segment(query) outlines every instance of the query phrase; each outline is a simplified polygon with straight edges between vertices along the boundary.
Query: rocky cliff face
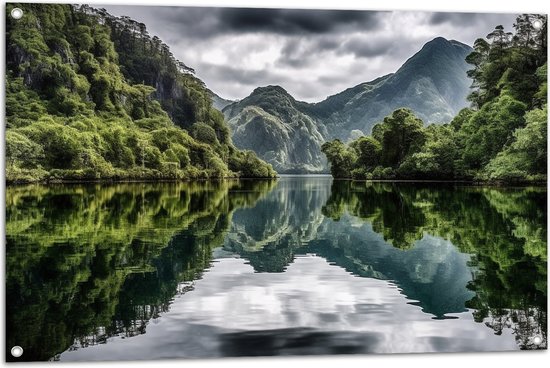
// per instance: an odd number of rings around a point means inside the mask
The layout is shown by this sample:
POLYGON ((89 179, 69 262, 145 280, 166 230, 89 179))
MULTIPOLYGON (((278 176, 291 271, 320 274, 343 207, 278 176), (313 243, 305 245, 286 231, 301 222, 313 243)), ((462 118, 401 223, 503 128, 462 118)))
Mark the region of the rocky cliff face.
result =
POLYGON ((325 141, 326 131, 323 126, 318 125, 314 118, 300 110, 307 104, 297 101, 282 88, 277 86, 269 86, 256 89, 251 95, 241 101, 228 106, 223 110, 230 127, 234 144, 242 149, 249 149, 254 151, 263 159, 272 164, 275 170, 280 173, 312 173, 325 171, 327 165, 326 160, 320 150, 321 143, 325 141))

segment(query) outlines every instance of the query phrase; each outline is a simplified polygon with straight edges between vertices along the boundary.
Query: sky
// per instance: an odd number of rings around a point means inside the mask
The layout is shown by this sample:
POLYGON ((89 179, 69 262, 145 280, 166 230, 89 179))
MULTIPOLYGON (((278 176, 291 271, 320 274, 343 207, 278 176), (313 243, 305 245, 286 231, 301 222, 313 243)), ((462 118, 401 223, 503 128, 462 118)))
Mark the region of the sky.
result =
POLYGON ((126 15, 146 25, 149 33, 157 36, 167 44, 176 58, 196 70, 196 75, 204 81, 209 88, 223 98, 235 100, 244 98, 259 86, 280 85, 300 101, 317 102, 345 89, 395 71, 427 42, 438 36, 472 45, 475 39, 485 36, 500 24, 511 31, 516 14, 457 13, 394 11, 373 11, 225 8, 151 6, 128 6, 100 5, 115 16, 126 15))

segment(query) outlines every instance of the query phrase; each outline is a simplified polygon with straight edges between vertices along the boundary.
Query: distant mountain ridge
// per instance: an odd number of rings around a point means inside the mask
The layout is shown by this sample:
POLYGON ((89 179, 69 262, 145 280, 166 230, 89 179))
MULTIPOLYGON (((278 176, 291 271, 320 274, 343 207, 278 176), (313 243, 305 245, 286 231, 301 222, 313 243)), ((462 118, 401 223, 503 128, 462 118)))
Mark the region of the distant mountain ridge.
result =
POLYGON ((213 107, 218 110, 221 111, 227 106, 231 104, 236 102, 235 100, 231 100, 221 97, 212 91, 208 89, 208 92, 211 98, 213 107))
POLYGON ((460 42, 439 37, 427 43, 395 72, 347 89, 318 103, 308 103, 295 100, 286 90, 279 86, 268 86, 255 89, 250 96, 224 107, 223 112, 229 123, 235 145, 240 148, 252 150, 269 163, 280 173, 309 173, 326 171, 326 161, 319 148, 324 141, 336 138, 346 141, 359 135, 369 134, 373 126, 397 108, 408 107, 427 124, 449 122, 463 108, 468 106, 467 97, 471 81, 466 74, 469 67, 464 58, 472 51, 471 47, 460 42))

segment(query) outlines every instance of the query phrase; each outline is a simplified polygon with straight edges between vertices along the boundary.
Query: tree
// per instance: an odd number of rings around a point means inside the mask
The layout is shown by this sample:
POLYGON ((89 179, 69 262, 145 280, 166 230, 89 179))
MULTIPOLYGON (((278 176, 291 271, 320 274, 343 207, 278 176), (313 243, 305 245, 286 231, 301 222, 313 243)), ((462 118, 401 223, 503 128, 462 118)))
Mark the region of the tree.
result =
POLYGON ((322 145, 321 150, 326 156, 330 164, 331 175, 336 178, 351 178, 351 173, 357 159, 356 153, 351 149, 350 149, 342 142, 338 139, 328 142, 326 142, 322 145))
POLYGON ((491 40, 493 45, 496 46, 497 50, 501 51, 509 45, 513 34, 510 32, 505 32, 503 25, 497 25, 493 31, 486 36, 487 39, 491 40))
POLYGON ((425 140, 425 136, 422 129, 423 123, 421 119, 417 118, 410 109, 401 108, 396 110, 389 116, 384 118, 383 123, 384 127, 382 139, 382 154, 381 161, 384 166, 396 168, 402 163, 405 157, 419 151, 425 140))
POLYGON ((379 141, 378 141, 372 137, 361 137, 354 141, 349 146, 356 151, 357 157, 356 165, 354 165, 369 171, 370 171, 380 164, 381 155, 382 147, 379 141))
POLYGON ((460 165, 460 153, 454 131, 450 126, 446 125, 440 126, 432 125, 425 129, 426 133, 426 140, 425 144, 420 151, 409 156, 405 160, 399 167, 398 172, 401 177, 407 178, 430 179, 440 179, 451 180, 463 175, 460 165))
POLYGON ((192 136, 199 141, 202 142, 213 145, 218 145, 219 143, 215 130, 207 124, 199 122, 193 125, 192 130, 192 136))
POLYGON ((530 111, 526 115, 526 126, 514 132, 513 142, 488 163, 482 175, 490 180, 519 180, 531 176, 537 176, 541 178, 547 174, 547 107, 530 111))
POLYGON ((479 108, 483 103, 487 88, 483 79, 483 67, 487 61, 490 50, 490 45, 486 40, 479 38, 474 43, 473 50, 466 58, 466 62, 475 68, 468 70, 467 75, 473 80, 472 87, 476 89, 467 97, 474 105, 474 106, 479 108))
POLYGON ((510 96, 506 94, 486 104, 470 118, 468 122, 463 125, 459 134, 463 136, 464 142, 463 160, 470 169, 480 169, 484 166, 503 149, 506 144, 509 143, 513 135, 514 129, 524 126, 524 114, 526 110, 526 105, 510 96))
POLYGON ((13 166, 18 165, 25 167, 31 167, 35 165, 37 161, 43 157, 43 150, 41 146, 22 134, 8 130, 6 133, 6 162, 13 167, 13 166))

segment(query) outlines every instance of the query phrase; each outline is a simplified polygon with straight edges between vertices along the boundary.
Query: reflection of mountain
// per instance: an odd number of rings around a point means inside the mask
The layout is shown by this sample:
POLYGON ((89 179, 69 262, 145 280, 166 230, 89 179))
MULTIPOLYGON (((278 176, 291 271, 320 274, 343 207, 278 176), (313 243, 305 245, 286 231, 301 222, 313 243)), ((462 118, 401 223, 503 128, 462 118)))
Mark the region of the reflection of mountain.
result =
POLYGON ((223 245, 225 249, 238 253, 247 258, 256 270, 264 272, 282 272, 288 264, 292 261, 294 253, 293 249, 300 247, 302 243, 316 237, 316 233, 323 218, 318 207, 328 199, 331 179, 327 177, 318 177, 307 180, 281 180, 276 188, 267 196, 258 202, 253 209, 240 209, 234 213, 232 225, 223 245))
POLYGON ((427 236, 416 242, 411 250, 405 251, 391 247, 375 232, 369 224, 359 224, 347 216, 338 223, 328 221, 322 240, 312 241, 305 250, 322 256, 356 275, 394 281, 402 290, 403 294, 420 306, 426 312, 442 319, 447 314, 465 311, 465 303, 473 297, 474 293, 466 289, 466 285, 472 279, 467 264, 468 257, 458 252, 452 244, 438 238, 427 236))
POLYGON ((385 281, 351 276, 345 269, 330 264, 320 256, 298 256, 284 273, 258 273, 242 258, 225 258, 216 260, 200 280, 195 281, 195 290, 173 300, 169 311, 147 328, 147 333, 136 339, 113 338, 106 344, 92 348, 65 352, 59 358, 63 361, 139 359, 216 357, 225 356, 385 353, 438 352, 517 350, 513 336, 496 336, 484 325, 475 323, 471 314, 459 314, 461 319, 434 320, 417 306, 410 305, 394 284, 385 281))
POLYGON ((65 350, 76 342, 76 347, 105 342, 106 338, 116 334, 127 336, 143 333, 148 320, 166 310, 175 293, 186 291, 185 283, 195 280, 210 263, 214 247, 221 245, 233 211, 242 206, 250 206, 273 187, 273 182, 230 181, 212 183, 144 184, 108 186, 9 187, 6 194, 7 276, 7 351, 17 344, 24 346, 25 352, 20 360, 45 360, 65 350))
MULTIPOLYGON (((322 204, 329 200, 327 178, 319 178, 311 181, 282 180, 277 188, 257 203, 253 209, 241 209, 235 212, 231 229, 227 235, 224 247, 246 257, 257 272, 282 272, 292 261, 296 253, 315 253, 357 275, 395 281, 410 299, 417 300, 426 312, 442 318, 445 314, 465 311, 465 302, 473 297, 473 293, 465 288, 472 277, 466 265, 468 257, 459 253, 453 245, 440 239, 428 236, 418 240, 410 251, 403 251, 390 245, 368 224, 346 215, 338 221, 332 221, 321 214, 322 204)), ((394 207, 399 206, 399 193, 388 191, 372 201, 394 207)), ((396 221, 409 222, 410 217, 417 218, 418 214, 412 215, 413 211, 407 211, 411 216, 397 216, 387 213, 396 221)))
MULTIPOLYGON (((192 311, 213 308, 222 292, 233 290, 229 309, 240 299, 242 309, 253 313, 259 300, 263 300, 268 313, 279 313, 269 309, 273 289, 282 292, 276 299, 300 310, 318 306, 312 323, 305 317, 303 326, 315 328, 315 323, 341 317, 335 306, 349 305, 360 308, 355 302, 339 303, 351 294, 360 299, 377 287, 348 291, 358 285, 388 285, 372 278, 391 280, 419 313, 441 318, 470 308, 474 310, 466 319, 484 323, 498 334, 509 335, 512 330, 519 348, 534 349, 533 336, 542 335, 546 345, 546 190, 533 188, 511 189, 369 184, 334 181, 327 177, 305 178, 281 178, 275 189, 272 182, 244 181, 210 183, 10 187, 6 195, 7 271, 7 348, 16 343, 25 346, 24 360, 45 360, 65 350, 104 342, 113 335, 125 337, 150 332, 149 320, 173 308, 173 296, 194 290, 181 299, 200 302, 192 311), (216 260, 217 276, 206 289, 200 289, 204 269, 211 266, 214 246, 216 255, 239 254, 243 259, 216 260), (342 300, 322 288, 330 282, 334 291, 342 290, 342 300), (332 276, 317 278, 317 265, 332 276), (311 290, 316 300, 307 299, 303 290, 311 290), (212 300, 197 299, 197 295, 212 295, 212 300), (298 257, 305 253, 317 253, 317 257, 298 257), (251 275, 240 279, 239 269, 251 275)), ((346 339, 340 332, 325 336, 305 329, 267 336, 260 330, 267 329, 264 315, 260 321, 243 312, 240 321, 261 338, 274 349, 281 344, 293 344, 302 337, 346 339)), ((214 314, 220 327, 234 326, 223 341, 223 354, 237 354, 252 334, 242 333, 234 315, 228 322, 225 313, 212 309, 209 318, 214 314)), ((199 315, 183 313, 177 328, 198 332, 199 315)), ((332 327, 351 331, 353 325, 338 324, 336 319, 332 327)), ((341 345, 327 339, 323 344, 328 350, 341 345)), ((391 296, 379 305, 394 308, 391 296)), ((290 326, 296 315, 283 316, 290 326)), ((353 311, 347 311, 350 318, 360 317, 353 311)), ((398 320, 388 318, 385 323, 390 325, 398 320)), ((465 342, 464 349, 473 349, 465 342)))
POLYGON ((498 325, 499 316, 507 316, 509 326, 514 315, 525 322, 516 329, 523 332, 517 343, 523 347, 535 347, 529 339, 535 333, 546 335, 546 211, 542 204, 546 202, 546 191, 534 189, 497 189, 442 187, 420 187, 412 185, 367 185, 363 183, 333 182, 330 196, 325 202, 311 201, 313 195, 324 199, 327 195, 313 186, 311 191, 304 191, 304 182, 283 179, 280 184, 284 191, 275 190, 252 209, 242 209, 236 213, 224 247, 246 257, 257 272, 282 272, 293 260, 295 254, 315 253, 359 276, 392 280, 402 289, 402 293, 422 307, 424 311, 440 318, 470 308, 476 309, 475 316, 478 321, 497 318, 492 325, 498 325), (534 308, 536 318, 522 318, 524 307, 534 308), (265 243, 255 239, 271 239, 265 243))

